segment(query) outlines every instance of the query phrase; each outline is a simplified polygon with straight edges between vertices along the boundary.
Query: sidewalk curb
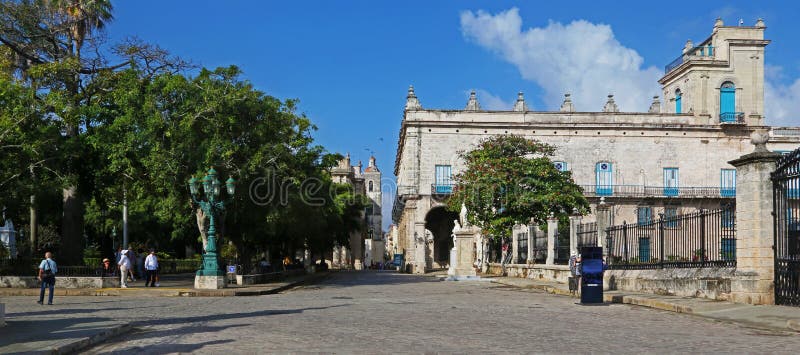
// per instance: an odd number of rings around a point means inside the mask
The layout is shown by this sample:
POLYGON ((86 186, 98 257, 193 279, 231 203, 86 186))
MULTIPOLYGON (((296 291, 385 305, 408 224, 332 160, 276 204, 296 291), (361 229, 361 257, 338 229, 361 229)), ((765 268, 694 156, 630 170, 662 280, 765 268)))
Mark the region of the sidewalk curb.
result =
POLYGON ((92 336, 69 342, 63 345, 56 346, 47 350, 39 351, 39 353, 62 354, 76 353, 91 346, 95 345, 122 334, 129 331, 133 328, 131 324, 127 323, 112 327, 92 336))
MULTIPOLYGON (((162 288, 154 291, 158 293, 147 295, 157 297, 224 297, 268 295, 277 293, 300 286, 307 283, 316 282, 328 276, 331 272, 320 272, 313 274, 308 274, 299 280, 278 286, 269 288, 264 283, 264 286, 253 286, 256 290, 248 290, 247 288, 237 289, 204 290, 200 290, 189 288, 178 288, 174 289, 166 288, 162 288)), ((55 296, 96 296, 100 297, 137 296, 142 296, 146 291, 140 288, 132 288, 123 290, 116 288, 109 289, 55 289, 55 296)), ((18 289, 0 288, 0 296, 6 297, 11 296, 39 296, 39 289, 27 288, 18 289)))

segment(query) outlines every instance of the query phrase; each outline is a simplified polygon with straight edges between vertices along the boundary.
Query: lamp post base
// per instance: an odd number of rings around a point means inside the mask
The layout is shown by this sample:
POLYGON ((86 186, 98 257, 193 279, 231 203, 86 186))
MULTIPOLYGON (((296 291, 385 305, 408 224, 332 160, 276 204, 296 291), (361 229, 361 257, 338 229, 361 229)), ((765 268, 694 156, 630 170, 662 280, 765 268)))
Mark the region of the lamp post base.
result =
POLYGON ((194 285, 194 289, 221 289, 226 287, 226 276, 206 276, 196 275, 194 285))

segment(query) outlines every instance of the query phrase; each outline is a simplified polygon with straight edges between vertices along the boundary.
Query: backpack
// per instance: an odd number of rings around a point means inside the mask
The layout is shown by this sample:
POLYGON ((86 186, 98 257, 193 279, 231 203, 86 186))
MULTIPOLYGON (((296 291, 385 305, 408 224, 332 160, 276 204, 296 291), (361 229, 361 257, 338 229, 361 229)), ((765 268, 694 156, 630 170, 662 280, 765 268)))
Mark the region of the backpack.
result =
POLYGON ((45 260, 46 264, 47 264, 47 268, 43 270, 43 278, 51 278, 55 276, 52 270, 52 266, 51 266, 49 261, 45 260))

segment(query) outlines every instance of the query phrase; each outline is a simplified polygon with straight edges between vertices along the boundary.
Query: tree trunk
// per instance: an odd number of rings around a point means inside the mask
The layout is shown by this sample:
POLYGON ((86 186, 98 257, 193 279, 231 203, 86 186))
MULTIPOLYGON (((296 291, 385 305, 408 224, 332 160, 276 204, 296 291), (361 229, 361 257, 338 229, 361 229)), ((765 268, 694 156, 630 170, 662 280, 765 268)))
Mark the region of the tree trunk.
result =
POLYGON ((33 193, 30 197, 30 231, 29 235, 31 256, 36 256, 37 240, 38 226, 36 206, 36 197, 33 193))
POLYGON ((77 191, 77 187, 71 186, 63 190, 63 213, 60 250, 59 261, 62 265, 80 265, 82 260, 82 248, 85 243, 83 239, 83 202, 77 191))

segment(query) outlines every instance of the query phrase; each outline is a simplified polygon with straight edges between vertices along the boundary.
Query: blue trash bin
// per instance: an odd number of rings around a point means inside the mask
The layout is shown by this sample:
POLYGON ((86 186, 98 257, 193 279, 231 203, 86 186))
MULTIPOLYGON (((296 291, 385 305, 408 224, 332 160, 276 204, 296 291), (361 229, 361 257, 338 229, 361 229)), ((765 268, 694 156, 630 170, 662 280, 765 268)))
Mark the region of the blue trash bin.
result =
POLYGON ((602 257, 602 247, 582 247, 580 251, 582 260, 580 265, 581 271, 581 304, 603 303, 603 279, 604 267, 602 257))

